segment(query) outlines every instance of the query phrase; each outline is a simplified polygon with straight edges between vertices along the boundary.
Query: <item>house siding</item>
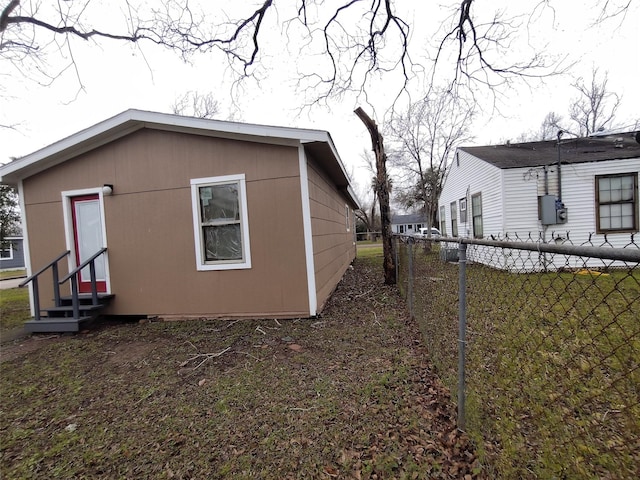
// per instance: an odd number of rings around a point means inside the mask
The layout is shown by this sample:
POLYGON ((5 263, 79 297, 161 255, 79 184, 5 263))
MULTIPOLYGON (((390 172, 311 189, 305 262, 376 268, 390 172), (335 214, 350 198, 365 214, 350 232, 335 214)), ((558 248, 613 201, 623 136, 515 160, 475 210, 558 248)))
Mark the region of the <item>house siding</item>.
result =
MULTIPOLYGON (((484 236, 502 237, 507 233, 512 240, 535 241, 539 240, 565 242, 575 245, 589 244, 597 246, 605 244, 605 235, 596 233, 595 176, 600 175, 640 172, 640 160, 636 158, 562 165, 562 200, 568 211, 568 221, 564 224, 543 226, 538 218, 538 196, 545 194, 544 167, 499 169, 480 159, 463 151, 459 151, 460 166, 452 165, 438 205, 445 206, 448 229, 451 225, 449 203, 463 197, 468 186, 471 195, 481 190, 483 198, 484 236)), ((529 254, 521 256, 516 252, 504 251, 497 253, 484 247, 472 246, 469 258, 495 267, 515 270, 536 269, 545 263, 547 268, 573 268, 602 266, 602 260, 592 259, 585 264, 583 259, 560 256, 555 257, 540 255, 540 259, 533 259, 529 254)), ((550 195, 558 196, 558 180, 557 165, 549 165, 547 169, 547 188, 550 195)), ((607 233, 606 241, 610 246, 621 248, 629 244, 630 236, 626 233, 607 233)), ((459 236, 471 236, 472 230, 469 213, 466 229, 460 222, 458 212, 459 236)), ((640 192, 635 192, 638 199, 640 192)))
POLYGON ((340 192, 335 187, 314 160, 310 156, 307 162, 310 206, 312 228, 313 250, 318 311, 321 310, 346 270, 355 257, 356 253, 355 240, 355 220, 353 210, 355 206, 340 192), (349 207, 349 220, 350 228, 347 232, 345 204, 349 207))
POLYGON ((451 231, 451 221, 450 202, 457 201, 467 196, 467 221, 462 223, 458 203, 458 236, 463 237, 473 237, 471 196, 477 193, 482 193, 482 208, 484 236, 502 229, 503 224, 502 189, 502 171, 459 149, 458 153, 459 165, 455 162, 451 166, 439 200, 439 207, 444 206, 445 208, 447 231, 451 231))
MULTIPOLYGON (((117 296, 107 313, 174 316, 302 316, 309 311, 306 276, 297 144, 279 145, 248 142, 157 130, 144 129, 23 180, 23 184, 33 270, 39 269, 66 248, 63 221, 63 209, 60 192, 113 184, 113 195, 104 197, 105 219, 112 291, 117 296), (237 174, 246 174, 246 182, 252 268, 244 270, 196 271, 190 179, 237 174)), ((50 282, 42 281, 42 298, 52 298, 50 282)))
MULTIPOLYGON (((562 200, 568 210, 568 221, 564 224, 549 225, 545 228, 538 219, 537 196, 544 194, 542 167, 534 169, 513 169, 505 170, 504 180, 505 188, 505 202, 508 206, 505 210, 505 232, 516 232, 521 236, 531 234, 535 239, 541 233, 545 239, 569 240, 574 244, 581 244, 589 241, 590 236, 592 245, 599 245, 605 242, 605 234, 596 234, 595 177, 601 175, 624 173, 638 173, 640 162, 637 158, 622 160, 595 162, 566 165, 562 165, 562 200)), ((608 233, 607 240, 612 246, 621 248, 629 243, 629 233, 608 233)), ((549 167, 549 194, 557 196, 557 165, 549 167)))
POLYGON ((544 190, 539 194, 536 174, 528 169, 511 169, 503 171, 504 207, 504 219, 503 228, 488 232, 495 235, 509 234, 510 236, 516 234, 521 238, 528 238, 529 232, 536 240, 538 229, 538 195, 544 194, 544 190))
MULTIPOLYGON (((595 176, 620 173, 631 173, 640 174, 640 158, 622 160, 576 164, 562 167, 562 199, 568 211, 568 220, 566 224, 549 227, 563 233, 569 232, 569 239, 575 244, 581 244, 590 240, 593 245, 600 245, 605 242, 605 235, 596 233, 595 176)), ((630 240, 630 233, 607 233, 606 240, 611 246, 621 248, 628 244, 630 240)), ((636 190, 636 199, 640 193, 636 190)), ((640 218, 636 218, 636 222, 640 222, 640 218)))

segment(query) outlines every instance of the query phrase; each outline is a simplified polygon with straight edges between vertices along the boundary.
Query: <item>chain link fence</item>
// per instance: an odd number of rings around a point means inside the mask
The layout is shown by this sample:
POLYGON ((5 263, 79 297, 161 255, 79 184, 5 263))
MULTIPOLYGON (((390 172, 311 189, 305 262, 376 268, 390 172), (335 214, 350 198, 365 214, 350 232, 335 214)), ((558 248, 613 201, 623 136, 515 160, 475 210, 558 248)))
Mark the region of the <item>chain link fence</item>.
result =
POLYGON ((592 240, 576 246, 568 235, 547 244, 537 235, 509 236, 481 240, 436 238, 430 241, 414 237, 394 236, 394 243, 399 286, 417 323, 439 373, 459 402, 459 426, 474 437, 489 474, 496 478, 587 479, 640 479, 640 246, 632 235, 625 249, 613 248, 607 241, 597 246, 592 240))

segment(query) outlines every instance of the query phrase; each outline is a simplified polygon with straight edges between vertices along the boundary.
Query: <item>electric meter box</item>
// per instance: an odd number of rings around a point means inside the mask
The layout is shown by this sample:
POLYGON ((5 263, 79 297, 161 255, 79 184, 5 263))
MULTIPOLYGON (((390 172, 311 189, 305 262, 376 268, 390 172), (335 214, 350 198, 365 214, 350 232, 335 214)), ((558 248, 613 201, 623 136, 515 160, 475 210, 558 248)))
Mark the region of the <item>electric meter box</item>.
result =
POLYGON ((552 225, 557 223, 556 201, 556 197, 553 195, 544 195, 540 197, 540 216, 542 225, 552 225))
POLYGON ((567 222, 567 209, 562 202, 556 199, 555 195, 543 195, 540 199, 540 217, 542 225, 548 225, 563 224, 567 222))
POLYGON ((568 214, 567 215, 567 210, 563 205, 562 207, 557 209, 556 212, 556 224, 563 224, 567 222, 567 218, 568 214))

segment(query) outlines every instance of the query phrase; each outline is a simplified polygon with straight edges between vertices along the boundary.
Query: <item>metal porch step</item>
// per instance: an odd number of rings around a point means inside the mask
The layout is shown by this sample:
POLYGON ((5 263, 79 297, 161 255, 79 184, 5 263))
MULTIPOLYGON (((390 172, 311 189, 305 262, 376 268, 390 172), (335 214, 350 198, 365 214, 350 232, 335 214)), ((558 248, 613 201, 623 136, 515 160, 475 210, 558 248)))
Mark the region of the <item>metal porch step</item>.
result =
MULTIPOLYGON (((99 293, 98 298, 99 303, 105 305, 109 303, 115 296, 115 294, 99 293)), ((93 300, 90 293, 86 294, 84 293, 78 295, 80 305, 84 305, 91 304, 93 300)), ((67 306, 72 304, 72 296, 61 296, 60 299, 62 306, 67 306)))
MULTIPOLYGON (((47 313, 47 317, 54 318, 69 318, 73 317, 73 305, 65 305, 58 307, 50 307, 43 310, 47 313)), ((91 305, 79 304, 79 311, 82 316, 89 314, 95 316, 102 309, 106 308, 106 304, 91 305)))
POLYGON ((92 321, 96 317, 92 316, 85 316, 77 319, 61 317, 56 318, 46 317, 42 317, 38 320, 33 319, 25 322, 25 328, 28 333, 52 333, 75 332, 80 331, 82 327, 92 321))

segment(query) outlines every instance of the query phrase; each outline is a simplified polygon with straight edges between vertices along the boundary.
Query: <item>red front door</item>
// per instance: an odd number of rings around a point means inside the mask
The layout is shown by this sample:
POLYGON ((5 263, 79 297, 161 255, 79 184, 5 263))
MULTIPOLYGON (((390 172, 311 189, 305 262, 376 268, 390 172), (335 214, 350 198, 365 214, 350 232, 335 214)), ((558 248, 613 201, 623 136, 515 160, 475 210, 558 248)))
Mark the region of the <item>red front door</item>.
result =
MULTIPOLYGON (((71 197, 71 205, 75 251, 76 266, 82 263, 104 247, 103 225, 100 199, 98 194, 71 197)), ((106 267, 104 254, 95 260, 96 282, 98 292, 106 292, 106 267)), ((89 265, 81 270, 79 280, 79 290, 82 294, 91 292, 90 273, 89 265)))

